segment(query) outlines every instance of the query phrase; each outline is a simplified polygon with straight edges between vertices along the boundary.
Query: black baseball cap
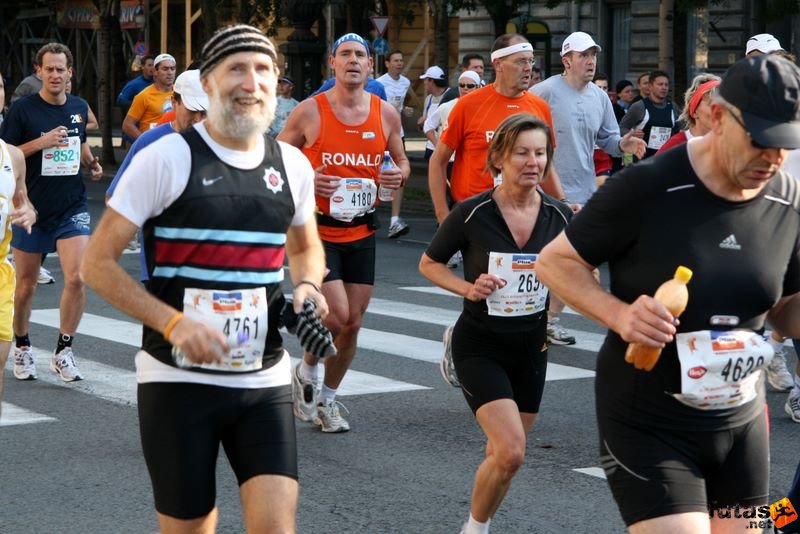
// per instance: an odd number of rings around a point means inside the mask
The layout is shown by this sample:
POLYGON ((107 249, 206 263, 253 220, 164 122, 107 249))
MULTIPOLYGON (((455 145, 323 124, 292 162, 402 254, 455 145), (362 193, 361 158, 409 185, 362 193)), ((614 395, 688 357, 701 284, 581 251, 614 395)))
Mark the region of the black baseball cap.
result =
POLYGON ((279 78, 279 82, 283 82, 291 85, 295 85, 293 80, 289 77, 288 76, 284 76, 279 78))
POLYGON ((755 143, 763 147, 793 149, 800 148, 800 69, 787 59, 773 54, 741 59, 728 69, 719 87, 719 95, 726 101, 739 109, 746 128, 755 143))

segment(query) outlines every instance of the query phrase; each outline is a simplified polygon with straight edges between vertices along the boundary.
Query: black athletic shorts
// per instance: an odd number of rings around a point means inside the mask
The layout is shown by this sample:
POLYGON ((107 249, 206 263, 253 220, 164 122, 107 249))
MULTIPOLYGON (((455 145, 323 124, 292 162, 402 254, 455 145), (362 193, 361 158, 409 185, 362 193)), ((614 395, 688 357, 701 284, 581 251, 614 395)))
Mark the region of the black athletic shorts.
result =
POLYGON ((543 322, 541 327, 518 333, 497 333, 489 330, 462 314, 456 323, 452 335, 452 351, 454 366, 466 400, 474 414, 483 404, 500 399, 513 399, 522 413, 538 413, 545 382, 547 363, 546 326, 543 322))
POLYGON ((241 389, 189 383, 158 383, 138 384, 138 407, 142 446, 153 488, 156 508, 159 513, 181 519, 191 519, 206 515, 214 508, 216 494, 215 475, 218 452, 221 443, 240 485, 256 475, 283 475, 294 479, 298 478, 296 437, 290 385, 260 389, 241 389))
POLYGON ((347 243, 336 243, 323 241, 326 257, 326 266, 329 270, 323 281, 328 282, 336 280, 341 280, 346 283, 374 285, 375 271, 375 233, 365 238, 347 243))
POLYGON ((598 414, 601 461, 610 487, 624 521, 629 526, 640 521, 678 513, 699 512, 708 513, 709 509, 722 508, 729 506, 759 506, 767 503, 769 490, 769 446, 767 417, 765 412, 749 423, 731 429, 702 432, 658 429, 633 425, 598 414))

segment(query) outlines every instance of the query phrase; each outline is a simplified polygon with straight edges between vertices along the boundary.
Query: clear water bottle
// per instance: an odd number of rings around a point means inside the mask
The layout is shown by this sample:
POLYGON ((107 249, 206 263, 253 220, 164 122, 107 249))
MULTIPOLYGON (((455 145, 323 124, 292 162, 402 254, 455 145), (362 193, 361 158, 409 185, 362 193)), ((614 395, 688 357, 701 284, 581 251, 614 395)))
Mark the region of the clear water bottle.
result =
MULTIPOLYGON (((172 353, 173 360, 178 367, 186 369, 196 366, 177 345, 173 345, 171 353, 172 353)), ((249 334, 240 331, 229 335, 227 341, 230 350, 241 346, 249 340, 249 334)), ((217 349, 220 354, 227 356, 228 353, 223 353, 221 347, 217 345, 217 349)))
MULTIPOLYGON (((394 196, 394 190, 386 188, 381 184, 379 184, 378 196, 379 200, 385 202, 389 202, 393 200, 394 196)), ((380 167, 380 170, 392 170, 396 167, 392 159, 389 151, 385 151, 384 154, 383 161, 380 167)))

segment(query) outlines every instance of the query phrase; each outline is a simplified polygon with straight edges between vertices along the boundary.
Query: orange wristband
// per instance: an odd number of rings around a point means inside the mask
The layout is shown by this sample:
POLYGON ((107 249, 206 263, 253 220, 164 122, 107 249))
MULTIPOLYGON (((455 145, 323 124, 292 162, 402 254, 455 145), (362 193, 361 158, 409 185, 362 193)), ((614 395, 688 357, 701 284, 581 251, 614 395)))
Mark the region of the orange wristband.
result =
POLYGON ((166 326, 163 331, 163 336, 166 341, 169 341, 169 337, 172 331, 177 324, 185 315, 181 312, 177 312, 168 322, 166 326))

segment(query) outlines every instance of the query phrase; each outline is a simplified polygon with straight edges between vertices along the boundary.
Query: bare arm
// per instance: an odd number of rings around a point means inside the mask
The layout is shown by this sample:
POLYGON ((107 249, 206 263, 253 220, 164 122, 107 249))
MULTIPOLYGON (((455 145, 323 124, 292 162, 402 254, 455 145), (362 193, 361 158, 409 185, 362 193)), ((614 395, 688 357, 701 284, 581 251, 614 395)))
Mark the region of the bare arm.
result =
POLYGON ((286 252, 288 259, 292 281, 295 287, 293 297, 294 308, 295 312, 300 312, 305 299, 310 297, 317 303, 316 314, 324 318, 328 312, 328 306, 324 296, 309 284, 297 285, 302 281, 308 281, 320 287, 324 278, 325 262, 324 249, 319 237, 315 217, 311 216, 303 226, 291 226, 287 232, 286 252))
POLYGON ((307 99, 296 106, 287 119, 283 129, 276 138, 298 148, 309 146, 315 142, 319 133, 319 115, 316 103, 313 99, 307 99))
POLYGON ((381 170, 379 177, 379 182, 391 189, 396 189, 403 186, 411 173, 410 163, 405 152, 401 135, 401 121, 400 116, 392 106, 386 102, 382 102, 381 106, 382 120, 385 132, 388 132, 387 141, 387 148, 399 172, 387 171, 381 170))
POLYGON ((99 123, 91 107, 88 107, 88 114, 87 112, 88 117, 86 125, 86 131, 94 131, 99 129, 99 123))
POLYGON ((81 144, 81 163, 88 167, 90 170, 92 180, 96 181, 101 179, 103 175, 103 170, 98 158, 94 156, 88 143, 86 142, 81 144))
POLYGON ((66 126, 57 126, 44 135, 43 135, 17 147, 21 150, 25 158, 29 157, 32 155, 45 149, 58 146, 67 136, 66 126))
POLYGON ((428 174, 429 189, 437 220, 440 224, 450 212, 448 205, 447 207, 446 192, 447 163, 455 150, 443 142, 439 142, 436 147, 429 161, 428 174))
POLYGON ((6 145, 10 156, 15 176, 16 183, 13 201, 14 208, 9 217, 10 223, 23 228, 30 235, 32 226, 36 223, 37 213, 27 194, 26 179, 26 168, 25 159, 22 152, 16 147, 10 145, 6 145))
POLYGON ((126 115, 123 121, 122 125, 122 129, 124 133, 125 133, 133 139, 137 139, 142 133, 138 127, 138 122, 135 118, 130 115, 126 115))
MULTIPOLYGON (((152 295, 138 283, 117 263, 124 248, 137 231, 137 227, 113 209, 107 208, 97 228, 90 239, 81 266, 81 275, 84 280, 112 305, 148 326, 162 332, 173 317, 178 313, 176 309, 152 295)), ((175 325, 167 341, 181 348, 190 360, 198 363, 220 361, 219 347, 227 349, 227 343, 224 335, 204 324, 182 317, 175 325)))
POLYGON ((666 343, 671 341, 676 330, 672 323, 674 319, 664 306, 650 296, 642 295, 633 304, 628 304, 604 290, 592 274, 594 267, 583 260, 563 232, 545 247, 537 259, 536 268, 537 277, 557 296, 576 311, 616 332, 627 342, 634 342, 655 347, 663 347, 666 343))
POLYGON ((429 257, 426 253, 423 253, 419 265, 419 272, 436 285, 474 302, 484 300, 497 288, 503 287, 505 283, 496 276, 485 273, 481 274, 472 284, 453 273, 445 264, 437 262, 429 257))
POLYGON ((797 320, 800 318, 800 292, 795 294, 781 298, 775 306, 770 311, 768 315, 768 319, 774 330, 780 332, 782 336, 794 338, 800 338, 800 321, 797 320))
POLYGON ((440 108, 437 108, 435 112, 427 118, 423 126, 423 132, 426 137, 435 147, 438 143, 438 137, 437 132, 441 123, 441 119, 440 108))

